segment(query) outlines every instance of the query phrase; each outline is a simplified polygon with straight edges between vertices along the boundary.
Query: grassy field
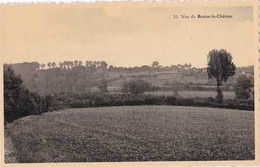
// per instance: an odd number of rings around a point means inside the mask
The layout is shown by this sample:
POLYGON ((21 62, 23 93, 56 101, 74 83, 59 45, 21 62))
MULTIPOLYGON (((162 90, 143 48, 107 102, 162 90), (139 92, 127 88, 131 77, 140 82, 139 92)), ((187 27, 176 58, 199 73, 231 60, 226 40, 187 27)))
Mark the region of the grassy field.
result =
POLYGON ((109 83, 108 85, 111 86, 121 86, 124 80, 130 81, 131 80, 135 78, 143 79, 151 83, 152 83, 153 86, 160 86, 164 84, 165 83, 171 83, 175 81, 177 81, 183 83, 187 82, 188 83, 190 82, 204 84, 208 82, 208 77, 207 73, 204 72, 204 73, 197 75, 192 75, 186 76, 179 72, 175 70, 171 71, 167 71, 153 72, 144 72, 125 73, 113 72, 109 72, 108 75, 109 78, 114 77, 118 77, 123 76, 124 79, 115 80, 115 81, 109 83), (150 73, 150 77, 148 77, 149 73, 150 73))
POLYGON ((254 113, 249 111, 192 107, 164 106, 135 106, 125 107, 108 107, 77 109, 69 109, 62 111, 47 113, 40 116, 29 116, 20 119, 6 126, 15 145, 21 162, 76 162, 99 161, 162 161, 207 160, 239 160, 254 159, 254 113))

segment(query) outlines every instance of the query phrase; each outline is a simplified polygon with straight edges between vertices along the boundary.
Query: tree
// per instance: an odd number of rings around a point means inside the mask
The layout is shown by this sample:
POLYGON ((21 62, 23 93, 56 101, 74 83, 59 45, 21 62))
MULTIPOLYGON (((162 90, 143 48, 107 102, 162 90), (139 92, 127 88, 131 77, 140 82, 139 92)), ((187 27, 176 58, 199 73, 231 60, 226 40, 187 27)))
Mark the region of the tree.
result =
POLYGON ((65 63, 66 69, 70 69, 70 61, 65 61, 65 63))
POLYGON ((121 89, 122 87, 122 92, 127 93, 125 94, 129 93, 130 90, 128 89, 130 89, 129 86, 128 82, 126 81, 125 80, 122 84, 121 89))
POLYGON ((59 62, 59 65, 61 69, 63 68, 64 64, 65 63, 59 62))
POLYGON ((41 65, 40 63, 40 68, 43 69, 44 69, 45 65, 43 62, 41 65))
POLYGON ((152 68, 156 68, 155 69, 159 67, 159 62, 158 61, 154 61, 152 64, 152 68))
POLYGON ((96 65, 97 72, 98 71, 102 70, 100 68, 100 66, 101 62, 99 61, 95 61, 96 65))
POLYGON ((16 113, 17 111, 16 106, 20 93, 21 95, 22 87, 22 81, 20 77, 15 75, 13 70, 12 70, 10 66, 4 65, 4 118, 5 122, 9 122, 9 121, 14 119, 15 118, 17 114, 16 113))
POLYGON ((49 69, 51 68, 52 64, 50 61, 47 65, 48 65, 49 69))
POLYGON ((142 94, 146 91, 150 89, 151 85, 146 81, 141 79, 136 79, 138 80, 133 80, 128 83, 124 83, 122 88, 124 92, 128 92, 128 91, 132 94, 142 94))
POLYGON ((235 88, 235 90, 236 98, 241 99, 249 99, 250 97, 251 92, 252 94, 253 83, 253 79, 246 76, 246 75, 242 75, 237 78, 237 82, 235 88))
POLYGON ((91 62, 93 61, 90 61, 90 68, 89 68, 91 73, 92 71, 93 73, 97 71, 97 62, 95 61, 91 62))
POLYGON ((110 65, 108 69, 109 71, 113 71, 114 67, 113 65, 110 65))
POLYGON ((77 67, 78 65, 78 61, 76 59, 74 62, 74 66, 77 67))
POLYGON ((74 65, 73 61, 69 61, 70 68, 71 70, 74 66, 74 65))
POLYGON ((63 64, 64 69, 67 69, 67 61, 64 61, 63 64))
POLYGON ((34 70, 38 70, 40 68, 40 64, 37 62, 32 62, 31 64, 34 70))
POLYGON ((101 71, 103 71, 103 72, 107 71, 107 67, 108 65, 105 61, 101 61, 100 66, 101 71))
POLYGON ((90 61, 86 61, 86 67, 89 68, 91 66, 92 62, 90 61))
POLYGON ((108 91, 107 88, 107 80, 104 78, 103 77, 101 81, 98 86, 98 87, 101 92, 107 92, 108 91))
POLYGON ((207 57, 208 59, 208 64, 207 68, 208 78, 215 78, 217 83, 217 95, 216 97, 219 103, 222 103, 223 101, 223 94, 221 89, 220 88, 223 82, 227 82, 228 78, 235 75, 235 73, 236 67, 232 61, 232 55, 224 49, 218 50, 212 49, 214 50, 210 51, 207 57))
POLYGON ((44 101, 42 97, 40 97, 37 93, 33 93, 29 91, 30 90, 24 88, 22 80, 19 76, 15 75, 15 74, 11 67, 7 65, 4 65, 4 117, 5 123, 10 122, 18 118, 33 114, 40 114, 45 111, 48 110, 48 106, 43 107, 44 101), (44 110, 42 109, 45 108, 44 110))
POLYGON ((56 67, 56 63, 54 62, 53 61, 51 65, 53 69, 54 68, 56 67))
POLYGON ((79 61, 78 64, 78 66, 82 66, 82 61, 79 61))

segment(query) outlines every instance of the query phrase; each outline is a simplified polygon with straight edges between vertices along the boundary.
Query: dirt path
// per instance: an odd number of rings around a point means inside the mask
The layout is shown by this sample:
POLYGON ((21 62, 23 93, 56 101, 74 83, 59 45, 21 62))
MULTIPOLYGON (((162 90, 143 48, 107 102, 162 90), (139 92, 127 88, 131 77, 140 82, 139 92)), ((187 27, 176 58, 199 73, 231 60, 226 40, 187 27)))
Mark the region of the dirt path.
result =
POLYGON ((4 133, 4 143, 5 159, 5 163, 17 163, 18 161, 17 157, 16 156, 16 150, 9 135, 8 136, 8 132, 6 130, 4 133))

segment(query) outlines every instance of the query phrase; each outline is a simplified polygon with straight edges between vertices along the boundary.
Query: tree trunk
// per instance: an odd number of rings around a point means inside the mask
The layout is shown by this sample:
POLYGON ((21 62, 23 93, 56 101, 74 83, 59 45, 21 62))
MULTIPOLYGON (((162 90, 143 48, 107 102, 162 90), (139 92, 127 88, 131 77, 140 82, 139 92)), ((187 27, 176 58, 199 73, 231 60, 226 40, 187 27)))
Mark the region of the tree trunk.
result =
POLYGON ((220 104, 223 102, 223 94, 221 88, 220 90, 221 83, 217 77, 217 94, 216 98, 220 104))

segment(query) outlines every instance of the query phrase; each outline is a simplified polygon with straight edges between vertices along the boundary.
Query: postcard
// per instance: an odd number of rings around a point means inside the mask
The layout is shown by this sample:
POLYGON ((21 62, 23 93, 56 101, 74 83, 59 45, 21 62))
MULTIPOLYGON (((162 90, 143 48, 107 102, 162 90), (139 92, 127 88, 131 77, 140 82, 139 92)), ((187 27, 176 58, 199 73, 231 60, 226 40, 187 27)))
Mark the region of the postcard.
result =
POLYGON ((0 5, 0 22, 1 88, 2 98, 0 106, 2 111, 1 164, 5 166, 154 166, 231 165, 255 165, 260 164, 259 92, 258 1, 228 1, 226 2, 118 2, 9 4, 0 5))

